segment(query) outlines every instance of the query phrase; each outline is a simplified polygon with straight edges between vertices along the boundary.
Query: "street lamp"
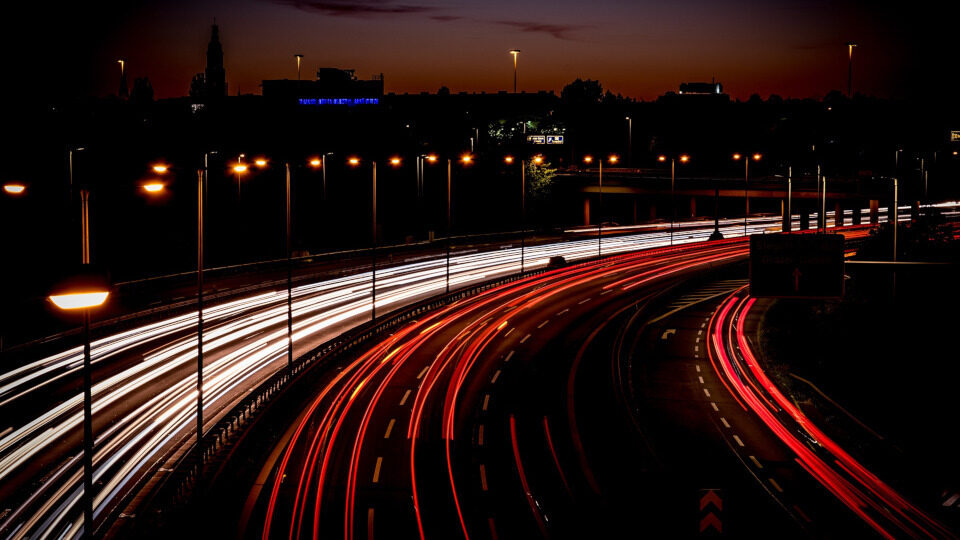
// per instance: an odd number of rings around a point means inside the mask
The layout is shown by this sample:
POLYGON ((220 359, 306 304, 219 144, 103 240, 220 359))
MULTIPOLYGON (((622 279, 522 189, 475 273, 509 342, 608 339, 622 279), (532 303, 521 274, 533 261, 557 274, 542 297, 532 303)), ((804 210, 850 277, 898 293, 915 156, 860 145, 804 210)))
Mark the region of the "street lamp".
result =
POLYGON ((518 56, 521 51, 518 49, 514 49, 509 51, 513 58, 514 72, 514 83, 513 92, 517 94, 518 70, 518 56))
POLYGON ((298 83, 301 79, 301 66, 302 60, 304 56, 303 54, 297 54, 293 55, 295 56, 297 64, 297 72, 298 78, 297 76, 298 83))
POLYGON ((266 167, 268 163, 266 159, 261 157, 262 158, 259 158, 255 159, 254 163, 257 167, 262 169, 266 167))
POLYGON ((49 296, 49 300, 59 309, 66 311, 81 310, 83 318, 84 359, 82 372, 83 376, 83 495, 84 537, 92 538, 94 534, 93 456, 94 448, 92 425, 92 375, 89 328, 90 324, 90 310, 102 305, 109 295, 109 288, 106 279, 91 271, 90 260, 89 221, 89 191, 81 188, 81 239, 82 271, 58 286, 49 296))
POLYGON ((165 186, 162 182, 156 181, 151 181, 142 185, 142 189, 146 192, 150 194, 157 194, 165 190, 165 186))
MULTIPOLYGON (((520 163, 521 195, 520 199, 521 205, 521 275, 525 270, 525 194, 526 190, 525 173, 526 161, 521 159, 520 163)), ((514 157, 509 155, 504 158, 505 163, 509 165, 515 162, 514 157)), ((542 163, 542 157, 537 155, 534 159, 534 163, 538 164, 542 163)))
MULTIPOLYGON (((598 258, 600 258, 602 254, 602 175, 603 159, 597 160, 598 166, 598 185, 599 189, 598 208, 597 217, 598 215, 598 258)), ((606 160, 611 164, 615 164, 619 161, 619 157, 612 153, 606 160)), ((588 165, 594 161, 593 157, 587 154, 583 159, 584 163, 588 165)))
POLYGON ((744 156, 739 153, 733 153, 732 158, 735 162, 743 159, 745 168, 744 184, 745 204, 744 229, 744 236, 747 236, 747 231, 748 217, 750 212, 749 201, 748 183, 749 175, 749 163, 751 159, 758 162, 762 159, 762 154, 758 153, 755 153, 748 157, 744 156))
POLYGON ((26 190, 26 185, 18 182, 12 182, 10 183, 5 183, 3 186, 4 192, 14 196, 23 194, 26 190))
MULTIPOLYGON (((671 213, 670 236, 670 245, 673 246, 673 235, 674 223, 676 220, 675 193, 675 169, 676 161, 678 160, 683 164, 687 163, 691 158, 686 154, 682 154, 676 157, 670 157, 671 167, 671 213)), ((668 158, 665 155, 661 155, 657 158, 659 162, 666 162, 668 158)))
POLYGON ((631 167, 633 166, 632 155, 632 117, 626 116, 625 118, 628 124, 627 135, 627 165, 631 167))

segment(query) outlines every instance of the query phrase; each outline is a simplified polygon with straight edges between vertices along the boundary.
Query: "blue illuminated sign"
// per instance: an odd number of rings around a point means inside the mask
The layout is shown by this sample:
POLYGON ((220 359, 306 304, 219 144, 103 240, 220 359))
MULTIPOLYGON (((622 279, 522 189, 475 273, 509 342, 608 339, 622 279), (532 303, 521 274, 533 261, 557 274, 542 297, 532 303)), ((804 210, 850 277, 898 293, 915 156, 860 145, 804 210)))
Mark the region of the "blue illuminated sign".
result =
POLYGON ((344 105, 348 106, 363 105, 375 105, 379 104, 379 98, 299 98, 297 102, 301 105, 311 105, 315 106, 330 105, 344 105))

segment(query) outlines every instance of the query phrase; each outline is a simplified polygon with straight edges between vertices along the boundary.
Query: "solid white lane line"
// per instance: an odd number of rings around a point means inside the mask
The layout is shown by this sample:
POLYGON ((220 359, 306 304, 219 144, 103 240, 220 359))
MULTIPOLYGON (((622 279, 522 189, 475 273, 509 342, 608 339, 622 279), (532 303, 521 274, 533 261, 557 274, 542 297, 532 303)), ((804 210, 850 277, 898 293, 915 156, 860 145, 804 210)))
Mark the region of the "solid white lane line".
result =
POLYGON ((382 457, 378 457, 376 463, 372 481, 374 483, 378 483, 382 464, 382 457))
POLYGON ((496 383, 497 380, 501 373, 501 370, 498 369, 494 374, 492 378, 491 379, 491 383, 496 383))
POLYGON ((771 478, 768 478, 769 482, 778 492, 783 493, 784 489, 777 483, 775 479, 771 478))
POLYGON ((412 392, 409 388, 404 394, 399 404, 401 406, 403 406, 412 392))
POLYGON ((484 401, 483 400, 482 410, 485 411, 488 409, 489 402, 490 398, 490 394, 485 394, 484 401))
POLYGON ((514 331, 515 327, 511 327, 504 335, 505 338, 511 334, 514 331))
POLYGON ((512 349, 506 356, 504 360, 504 362, 509 362, 513 355, 514 355, 514 351, 512 349))
POLYGON ((715 412, 719 412, 719 410, 717 404, 714 402, 710 402, 711 406, 715 412))
POLYGON ((587 298, 583 300, 582 299, 579 303, 578 301, 578 305, 581 305, 585 303, 590 301, 591 299, 592 298, 587 298))
POLYGON ((711 397, 710 393, 708 389, 704 388, 703 390, 707 398, 711 397))
POLYGON ((726 417, 721 417, 720 419, 726 428, 730 428, 731 426, 725 418, 726 417))
POLYGON ((759 462, 755 456, 751 455, 750 454, 749 458, 754 464, 758 469, 762 469, 763 465, 759 462))
POLYGON ((531 336, 531 334, 527 334, 525 337, 520 340, 521 345, 522 344, 526 342, 531 336))
POLYGON ((734 436, 733 434, 733 438, 737 443, 740 447, 744 447, 745 445, 738 435, 735 434, 734 436))
POLYGON ((425 366, 421 372, 416 377, 418 380, 422 378, 428 370, 430 366, 428 365, 429 366, 425 366))
POLYGON ((555 314, 558 316, 563 315, 569 311, 569 308, 566 308, 555 314))
POLYGON ((387 428, 385 432, 384 439, 389 439, 391 433, 394 426, 396 422, 396 418, 392 418, 389 422, 387 428))
POLYGON ((537 327, 539 329, 543 328, 545 325, 549 323, 549 319, 547 319, 540 323, 537 327))

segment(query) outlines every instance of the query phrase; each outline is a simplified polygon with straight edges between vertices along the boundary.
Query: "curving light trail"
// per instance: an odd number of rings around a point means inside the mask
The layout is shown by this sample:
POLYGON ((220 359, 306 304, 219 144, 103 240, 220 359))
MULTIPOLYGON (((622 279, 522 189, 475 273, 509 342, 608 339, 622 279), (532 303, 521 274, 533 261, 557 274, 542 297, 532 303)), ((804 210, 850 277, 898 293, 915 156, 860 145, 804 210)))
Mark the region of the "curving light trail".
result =
POLYGON ((743 406, 754 412, 763 422, 794 454, 796 462, 831 493, 884 538, 957 538, 956 534, 931 517, 873 474, 807 418, 779 389, 765 374, 744 334, 744 323, 756 300, 741 290, 726 299, 710 322, 708 350, 713 366, 727 387, 743 406))
MULTIPOLYGON (((96 369, 108 369, 110 373, 94 383, 94 403, 96 518, 114 511, 127 493, 178 450, 193 444, 192 424, 196 400, 196 314, 185 314, 110 335, 92 342, 92 361, 96 369)), ((76 537, 82 530, 80 463, 82 399, 76 388, 82 366, 82 349, 75 347, 0 373, 0 416, 8 427, 0 426, 0 534, 15 538, 76 537)), ((273 291, 204 308, 204 351, 205 355, 204 416, 209 426, 250 389, 286 365, 286 291, 273 291)), ((363 273, 295 287, 293 291, 293 340, 299 347, 309 348, 369 319, 371 274, 363 273)), ((377 310, 381 313, 436 295, 446 288, 445 260, 438 258, 378 270, 377 310)), ((455 254, 450 259, 450 286, 461 287, 520 271, 520 249, 511 248, 495 251, 455 254)), ((561 256, 570 261, 595 257, 597 246, 595 236, 526 248, 526 269, 545 267, 551 257, 561 256)), ((604 255, 666 246, 669 242, 669 230, 604 237, 604 255)), ((674 229, 675 245, 706 241, 713 229, 709 223, 691 222, 674 229)), ((750 218, 748 234, 778 230, 779 217, 750 218)), ((743 234, 743 220, 723 220, 720 231, 729 239, 743 234)), ((956 202, 943 209, 956 211, 956 202)))

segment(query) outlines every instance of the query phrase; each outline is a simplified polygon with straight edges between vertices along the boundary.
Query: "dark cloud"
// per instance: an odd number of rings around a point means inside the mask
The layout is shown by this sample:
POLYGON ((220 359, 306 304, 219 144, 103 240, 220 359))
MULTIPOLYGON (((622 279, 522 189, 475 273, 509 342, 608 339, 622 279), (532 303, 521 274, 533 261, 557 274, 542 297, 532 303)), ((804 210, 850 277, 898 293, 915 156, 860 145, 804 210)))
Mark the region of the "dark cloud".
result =
POLYGON ((360 0, 303 1, 299 0, 272 0, 276 3, 291 6, 305 11, 318 12, 333 16, 346 16, 361 17, 385 15, 419 14, 434 11, 434 7, 418 5, 396 4, 388 0, 379 1, 375 0, 368 1, 360 0))
POLYGON ((441 22, 448 22, 460 20, 464 18, 460 16, 448 15, 431 15, 430 19, 441 22))
POLYGON ((553 24, 523 21, 507 21, 501 20, 499 21, 493 21, 497 24, 511 27, 523 32, 538 33, 545 33, 561 40, 572 40, 576 39, 570 34, 583 29, 588 28, 588 26, 580 25, 575 25, 553 24))

